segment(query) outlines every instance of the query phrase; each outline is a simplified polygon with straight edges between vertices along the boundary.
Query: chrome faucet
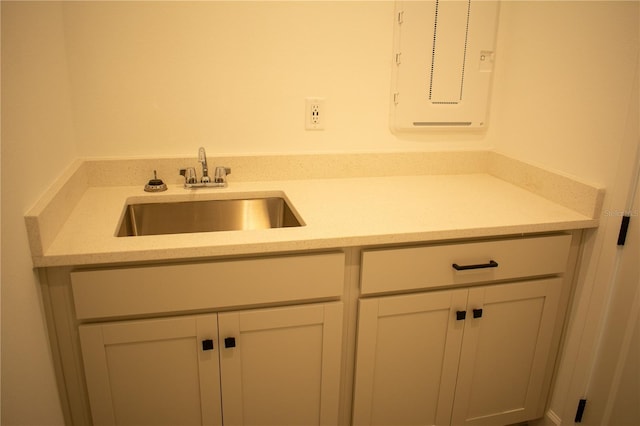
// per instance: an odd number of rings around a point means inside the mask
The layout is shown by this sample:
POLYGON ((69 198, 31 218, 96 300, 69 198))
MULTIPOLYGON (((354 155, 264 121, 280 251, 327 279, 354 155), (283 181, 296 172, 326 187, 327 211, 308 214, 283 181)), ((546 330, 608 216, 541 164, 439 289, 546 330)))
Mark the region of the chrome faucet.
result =
POLYGON ((180 173, 185 179, 184 187, 188 189, 192 188, 215 187, 227 187, 227 175, 231 173, 231 169, 226 167, 216 167, 213 180, 209 175, 206 154, 204 147, 200 147, 198 153, 198 161, 201 162, 203 173, 199 183, 197 179, 195 168, 191 167, 180 169, 180 173))
POLYGON ((207 163, 206 154, 204 147, 200 147, 199 150, 198 157, 198 161, 202 164, 203 174, 201 180, 202 183, 210 183, 211 181, 210 177, 208 175, 208 167, 207 163))

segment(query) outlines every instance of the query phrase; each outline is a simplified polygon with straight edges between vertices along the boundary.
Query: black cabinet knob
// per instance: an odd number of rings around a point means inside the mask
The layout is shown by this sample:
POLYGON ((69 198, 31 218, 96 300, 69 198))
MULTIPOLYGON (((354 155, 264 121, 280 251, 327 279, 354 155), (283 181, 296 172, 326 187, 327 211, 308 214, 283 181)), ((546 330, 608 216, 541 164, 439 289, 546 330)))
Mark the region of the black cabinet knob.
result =
POLYGON ((460 321, 461 320, 465 320, 466 316, 466 311, 456 311, 456 320, 460 321))
POLYGON ((236 346, 236 342, 234 337, 228 337, 224 339, 224 342, 225 348, 232 348, 236 346))
POLYGON ((477 309, 473 309, 473 318, 481 318, 483 313, 483 309, 481 308, 477 309))
POLYGON ((204 351, 213 350, 214 348, 214 341, 211 339, 205 339, 207 340, 202 340, 202 350, 204 351))

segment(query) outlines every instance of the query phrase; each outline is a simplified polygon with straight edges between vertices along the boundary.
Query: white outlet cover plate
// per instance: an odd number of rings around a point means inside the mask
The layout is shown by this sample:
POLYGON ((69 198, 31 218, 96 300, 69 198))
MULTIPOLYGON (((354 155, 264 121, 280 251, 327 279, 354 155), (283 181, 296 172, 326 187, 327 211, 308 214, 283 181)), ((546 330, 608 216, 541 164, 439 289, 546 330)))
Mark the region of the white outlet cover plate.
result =
POLYGON ((305 99, 305 128, 308 130, 324 130, 325 124, 325 117, 326 113, 325 108, 325 99, 317 97, 310 97, 305 99))

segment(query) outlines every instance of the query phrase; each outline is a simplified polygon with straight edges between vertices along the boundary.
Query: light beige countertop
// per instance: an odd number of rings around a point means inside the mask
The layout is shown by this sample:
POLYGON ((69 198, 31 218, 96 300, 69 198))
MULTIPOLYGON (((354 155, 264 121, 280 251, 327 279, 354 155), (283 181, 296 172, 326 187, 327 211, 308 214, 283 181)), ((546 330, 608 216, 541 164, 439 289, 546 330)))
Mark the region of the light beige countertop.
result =
POLYGON ((525 187, 532 184, 530 172, 524 180, 527 184, 512 183, 496 175, 500 174, 488 167, 489 172, 462 173, 429 175, 354 177, 311 179, 236 181, 231 179, 228 188, 184 189, 179 182, 169 181, 169 191, 158 193, 143 192, 144 183, 134 186, 91 184, 85 176, 87 165, 81 161, 27 214, 26 219, 35 267, 89 265, 170 260, 190 260, 215 257, 333 249, 345 247, 427 242, 467 238, 477 238, 589 228, 598 226, 597 216, 603 193, 601 189, 579 183, 566 189, 566 177, 551 185, 574 194, 580 191, 584 207, 566 206, 525 187), (114 236, 127 202, 142 202, 251 197, 264 195, 284 196, 306 224, 302 227, 129 237, 114 236))

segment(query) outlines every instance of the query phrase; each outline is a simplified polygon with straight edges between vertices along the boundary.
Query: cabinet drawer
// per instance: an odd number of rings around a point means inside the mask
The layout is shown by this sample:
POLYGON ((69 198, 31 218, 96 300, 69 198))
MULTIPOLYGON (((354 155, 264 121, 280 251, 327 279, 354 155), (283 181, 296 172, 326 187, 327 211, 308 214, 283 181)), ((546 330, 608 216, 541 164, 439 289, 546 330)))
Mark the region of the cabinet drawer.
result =
POLYGON ((316 255, 290 256, 154 266, 147 266, 72 272, 71 280, 77 319, 90 319, 175 312, 184 312, 287 302, 339 298, 343 292, 345 253, 337 252, 316 255))
POLYGON ((362 261, 361 290, 362 294, 370 294, 485 282, 523 277, 540 276, 564 273, 571 243, 571 235, 558 235, 468 243, 392 249, 376 249, 364 251, 362 261), (454 268, 455 263, 458 269, 454 268))

